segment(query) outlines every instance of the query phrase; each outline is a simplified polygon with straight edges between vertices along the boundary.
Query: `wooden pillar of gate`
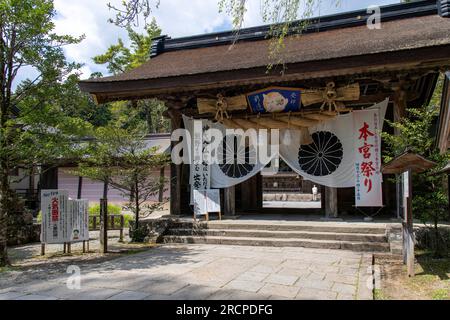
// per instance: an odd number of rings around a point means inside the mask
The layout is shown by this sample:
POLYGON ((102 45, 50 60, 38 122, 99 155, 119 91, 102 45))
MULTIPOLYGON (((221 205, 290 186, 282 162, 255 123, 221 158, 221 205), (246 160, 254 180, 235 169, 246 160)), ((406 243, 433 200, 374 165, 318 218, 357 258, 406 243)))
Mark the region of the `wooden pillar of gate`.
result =
MULTIPOLYGON (((406 82, 404 79, 400 79, 399 82, 392 87, 394 91, 393 116, 393 121, 398 122, 405 116, 406 112, 407 97, 407 93, 405 88, 406 82)), ((403 175, 396 174, 396 205, 397 219, 403 217, 403 196, 402 198, 403 190, 403 175)), ((396 128, 394 130, 394 135, 398 136, 402 133, 396 128)))
POLYGON ((225 188, 224 191, 224 200, 223 202, 224 206, 223 211, 226 216, 233 216, 236 214, 235 201, 235 186, 231 186, 233 187, 225 188))
POLYGON ((338 190, 337 188, 325 187, 325 214, 326 218, 337 218, 338 216, 338 190))
MULTIPOLYGON (((171 161, 170 170, 170 215, 181 215, 181 193, 182 171, 182 165, 176 165, 171 161)), ((170 109, 167 112, 170 118, 171 122, 171 128, 172 132, 182 127, 182 115, 178 110, 170 109)), ((177 143, 177 141, 173 142, 172 140, 171 145, 172 150, 177 143)))
POLYGON ((262 177, 260 173, 251 178, 241 183, 241 206, 243 211, 253 212, 258 211, 262 209, 262 177))

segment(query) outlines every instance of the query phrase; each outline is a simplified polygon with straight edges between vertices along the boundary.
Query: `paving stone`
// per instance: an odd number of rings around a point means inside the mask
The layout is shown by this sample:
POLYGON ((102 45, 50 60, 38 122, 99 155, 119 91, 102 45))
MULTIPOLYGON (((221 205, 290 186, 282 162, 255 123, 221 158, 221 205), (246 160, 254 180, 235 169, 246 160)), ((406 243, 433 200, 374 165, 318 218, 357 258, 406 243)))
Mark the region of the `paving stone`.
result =
POLYGON ((188 286, 187 286, 171 295, 170 297, 174 300, 203 300, 210 296, 219 290, 218 288, 205 286, 201 285, 196 285, 192 284, 188 286))
POLYGON ((335 273, 339 271, 339 267, 338 266, 328 265, 314 265, 309 268, 310 271, 318 273, 335 273))
POLYGON ((172 300, 171 296, 167 295, 150 295, 143 299, 144 300, 172 300))
POLYGON ((352 285, 356 285, 357 281, 357 275, 353 276, 344 275, 340 274, 327 274, 325 278, 325 280, 326 280, 339 283, 352 285))
POLYGON ((339 283, 334 283, 333 287, 330 289, 338 293, 354 295, 356 292, 356 286, 352 285, 345 284, 339 283))
POLYGON ((302 288, 307 288, 325 290, 330 290, 334 283, 330 281, 322 280, 301 279, 300 279, 296 284, 296 286, 298 286, 302 288))
POLYGON ((273 295, 269 297, 268 300, 293 300, 293 298, 291 298, 280 296, 273 295))
POLYGON ((149 294, 147 293, 135 291, 123 291, 107 299, 110 300, 142 300, 149 296, 149 294))
POLYGON ((172 280, 162 281, 151 281, 147 283, 144 287, 140 288, 140 290, 139 291, 148 293, 152 295, 170 295, 183 288, 189 285, 189 283, 180 280, 176 278, 172 280))
POLYGON ((338 293, 337 298, 337 300, 355 300, 355 297, 352 295, 348 294, 338 293))
POLYGON ((304 279, 311 280, 315 280, 320 281, 324 279, 325 279, 326 275, 325 273, 321 273, 311 272, 311 273, 304 277, 304 279))
POLYGON ((50 280, 35 280, 0 290, 0 299, 13 299, 22 297, 29 299, 38 296, 65 299, 105 299, 130 300, 203 299, 228 300, 233 299, 243 300, 252 299, 343 299, 356 297, 356 283, 360 272, 359 267, 363 256, 359 253, 307 248, 274 248, 260 247, 193 245, 175 245, 159 247, 136 255, 125 256, 97 264, 83 266, 81 290, 69 290, 66 285, 67 274, 50 280))
POLYGON ((54 281, 41 280, 37 280, 17 287, 21 291, 28 293, 37 293, 49 290, 58 286, 59 286, 58 282, 54 281))
POLYGON ((47 296, 35 294, 27 294, 29 295, 21 296, 20 297, 13 299, 16 300, 58 300, 58 298, 54 297, 47 296))
POLYGON ((121 290, 100 288, 98 289, 93 289, 85 290, 69 298, 71 300, 105 300, 121 292, 119 291, 121 290))
POLYGON ((260 282, 266 278, 270 274, 257 272, 248 271, 238 276, 235 280, 239 280, 254 281, 260 282))
POLYGON ((348 259, 341 259, 340 264, 342 266, 353 266, 358 267, 361 261, 361 259, 360 258, 356 259, 346 258, 348 259))
POLYGON ((228 289, 232 289, 250 292, 256 292, 261 288, 263 287, 264 283, 255 281, 235 280, 231 280, 224 288, 228 289))
POLYGON ((27 294, 23 292, 8 291, 10 292, 7 292, 0 294, 0 300, 12 300, 25 295, 27 294))
POLYGON ((237 290, 227 289, 221 288, 221 289, 217 291, 211 295, 206 298, 208 300, 221 300, 219 301, 226 300, 230 300, 230 296, 237 290))
POLYGON ((62 299, 79 300, 103 300, 121 292, 120 290, 103 288, 88 288, 88 287, 78 290, 76 289, 72 290, 67 288, 67 286, 60 286, 49 290, 41 292, 41 294, 62 299))
POLYGON ((359 269, 355 267, 356 268, 350 267, 342 267, 342 265, 339 269, 338 273, 344 275, 353 276, 357 276, 359 269))
POLYGON ((260 294, 274 295, 276 296, 288 298, 295 298, 299 291, 299 288, 294 286, 289 286, 276 284, 268 283, 257 292, 260 294))
POLYGON ((289 259, 282 263, 281 267, 284 268, 291 268, 301 270, 308 270, 311 265, 310 263, 306 263, 302 260, 297 260, 289 259))
POLYGON ((327 290, 316 289, 308 288, 301 288, 295 299, 300 300, 335 300, 337 297, 337 293, 327 290))
POLYGON ((277 274, 288 276, 294 276, 299 278, 306 277, 310 273, 308 270, 304 269, 298 269, 294 268, 284 267, 277 272, 277 274))
POLYGON ((140 276, 133 273, 127 272, 116 272, 107 276, 103 275, 90 275, 86 277, 81 278, 81 287, 106 288, 123 290, 136 291, 140 291, 140 289, 144 287, 152 281, 146 276, 140 276))
POLYGON ((297 276, 293 276, 277 274, 271 274, 263 281, 274 284, 287 285, 292 285, 297 281, 299 277, 297 276))
POLYGON ((14 289, 17 290, 17 287, 10 287, 6 288, 0 289, 0 294, 6 293, 12 291, 14 291, 14 289))
POLYGON ((259 294, 245 291, 235 290, 228 296, 228 300, 268 300, 269 296, 270 295, 259 294))

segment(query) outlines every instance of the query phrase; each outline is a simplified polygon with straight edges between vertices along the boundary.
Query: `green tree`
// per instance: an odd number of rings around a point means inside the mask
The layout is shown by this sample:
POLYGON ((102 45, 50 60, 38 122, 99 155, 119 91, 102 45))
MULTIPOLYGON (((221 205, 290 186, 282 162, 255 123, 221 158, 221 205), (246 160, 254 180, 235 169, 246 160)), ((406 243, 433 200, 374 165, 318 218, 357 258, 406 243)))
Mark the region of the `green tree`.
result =
POLYGON ((106 126, 111 120, 113 115, 111 111, 108 107, 108 105, 101 105, 97 106, 91 97, 92 96, 80 91, 78 84, 80 80, 78 73, 73 73, 68 76, 60 86, 60 94, 55 97, 54 103, 59 105, 63 113, 70 117, 83 119, 95 127, 106 126))
POLYGON ((439 222, 445 220, 448 214, 448 204, 447 193, 445 189, 445 179, 444 175, 438 173, 448 162, 450 158, 448 153, 443 155, 434 147, 435 143, 433 128, 436 118, 439 114, 440 99, 442 92, 442 78, 438 83, 437 89, 430 104, 421 108, 413 108, 407 109, 408 117, 403 118, 400 122, 395 123, 388 121, 389 125, 399 131, 400 135, 393 135, 383 132, 382 137, 387 146, 384 155, 384 162, 386 163, 407 150, 409 150, 437 163, 436 167, 423 173, 413 175, 413 208, 414 216, 422 221, 426 225, 430 222, 434 230, 435 250, 434 255, 439 258, 442 254, 441 248, 443 248, 440 233, 438 227, 439 222))
MULTIPOLYGON (((110 46, 106 52, 93 58, 94 62, 98 64, 106 64, 109 72, 115 75, 128 71, 137 67, 149 60, 150 58, 152 39, 160 35, 161 31, 154 19, 146 26, 144 35, 136 32, 130 27, 126 27, 130 43, 129 47, 125 46, 123 39, 118 39, 117 44, 110 46)), ((131 126, 135 126, 137 122, 145 122, 147 126, 147 133, 154 133, 169 132, 170 128, 169 121, 163 117, 165 107, 163 103, 155 99, 127 102, 119 102, 111 103, 111 108, 116 116, 116 120, 120 122, 124 128, 131 126)))
POLYGON ((6 240, 8 215, 14 211, 10 208, 9 194, 10 172, 19 166, 32 166, 36 164, 52 162, 63 156, 77 151, 64 142, 75 139, 82 129, 88 129, 80 119, 74 119, 62 113, 60 107, 51 102, 61 91, 61 85, 66 77, 80 66, 66 61, 62 49, 64 45, 78 43, 82 39, 53 33, 54 25, 52 21, 55 13, 52 0, 0 0, 0 266, 8 264, 6 240), (35 79, 26 81, 15 90, 13 89, 17 75, 25 67, 32 67, 38 75, 35 79))
MULTIPOLYGON (((102 181, 104 185, 103 199, 107 199, 109 187, 119 190, 131 200, 126 207, 133 212, 135 216, 133 230, 139 230, 139 218, 147 215, 161 207, 162 203, 149 203, 149 199, 160 191, 164 184, 164 179, 154 177, 155 172, 169 163, 169 158, 167 154, 157 152, 157 148, 147 148, 145 139, 146 131, 142 126, 138 127, 125 129, 112 126, 97 128, 94 137, 91 143, 89 156, 81 162, 76 174, 93 179, 102 181)), ((132 240, 144 240, 133 233, 137 237, 132 240)))

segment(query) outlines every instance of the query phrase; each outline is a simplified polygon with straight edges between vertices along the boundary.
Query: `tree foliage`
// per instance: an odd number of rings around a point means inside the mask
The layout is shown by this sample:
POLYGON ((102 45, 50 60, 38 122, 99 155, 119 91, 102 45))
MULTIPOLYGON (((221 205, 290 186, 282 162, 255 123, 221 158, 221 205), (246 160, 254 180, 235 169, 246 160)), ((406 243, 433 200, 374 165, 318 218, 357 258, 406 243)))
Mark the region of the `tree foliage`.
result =
POLYGON ((383 132, 382 137, 387 146, 384 155, 384 162, 386 163, 407 150, 414 152, 436 163, 436 167, 423 173, 413 175, 413 212, 415 217, 421 220, 424 224, 431 223, 435 231, 435 237, 436 241, 435 250, 435 256, 442 256, 440 249, 444 247, 438 240, 441 239, 438 227, 438 222, 446 220, 448 213, 448 200, 445 185, 445 176, 438 173, 449 162, 450 158, 449 153, 441 154, 435 147, 435 136, 433 124, 435 123, 440 109, 440 99, 442 92, 442 77, 438 83, 437 89, 430 104, 421 108, 413 108, 407 109, 408 116, 396 123, 388 121, 389 125, 399 131, 399 135, 393 135, 383 132))
MULTIPOLYGON (((117 43, 109 47, 106 52, 93 58, 94 62, 98 64, 106 64, 109 72, 115 75, 125 72, 138 67, 150 59, 152 39, 160 35, 161 30, 153 19, 145 28, 145 33, 141 34, 135 31, 130 26, 126 27, 130 44, 129 47, 125 45, 123 40, 119 38, 117 43)), ((140 122, 147 124, 147 133, 162 133, 169 132, 170 128, 169 121, 163 117, 163 112, 165 111, 165 107, 163 103, 155 99, 142 100, 131 102, 119 102, 111 103, 110 107, 112 111, 116 121, 120 123, 122 128, 134 127, 140 122)))
POLYGON ((9 185, 11 178, 10 172, 19 167, 29 169, 41 163, 53 163, 66 156, 70 157, 79 151, 73 147, 73 140, 86 130, 90 130, 90 126, 79 119, 71 117, 63 112, 58 102, 65 90, 64 81, 77 70, 79 64, 66 62, 62 47, 66 45, 77 43, 83 39, 64 35, 59 35, 53 32, 54 26, 53 20, 55 13, 52 0, 0 0, 0 266, 8 263, 6 244, 7 222, 14 211, 11 207, 9 185), (37 75, 34 79, 29 79, 23 82, 14 90, 17 75, 26 67, 33 68, 37 75))
MULTIPOLYGON (((125 129, 109 125, 111 126, 97 128, 93 138, 89 143, 89 151, 86 158, 81 161, 78 169, 72 173, 93 179, 103 181, 106 187, 111 187, 119 191, 130 200, 125 207, 135 214, 134 228, 139 229, 139 219, 148 215, 162 207, 163 203, 157 202, 150 202, 151 198, 164 188, 165 179, 155 178, 155 172, 169 164, 169 155, 158 151, 158 147, 147 148, 146 131, 143 127, 125 129)), ((105 192, 104 196, 105 200, 107 196, 105 192)))

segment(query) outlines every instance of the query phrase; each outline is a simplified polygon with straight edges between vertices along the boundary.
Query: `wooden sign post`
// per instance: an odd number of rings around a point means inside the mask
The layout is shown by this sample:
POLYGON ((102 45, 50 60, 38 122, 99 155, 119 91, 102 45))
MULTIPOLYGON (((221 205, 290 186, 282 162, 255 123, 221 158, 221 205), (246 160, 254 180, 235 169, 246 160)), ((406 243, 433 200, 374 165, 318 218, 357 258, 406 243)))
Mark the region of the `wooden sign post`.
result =
POLYGON ((42 214, 41 231, 41 255, 45 255, 46 248, 44 247, 48 244, 63 244, 63 252, 71 254, 71 247, 72 243, 82 242, 89 240, 89 230, 88 201, 80 199, 74 200, 70 199, 67 190, 42 190, 41 199, 41 210, 42 214))
POLYGON ((415 275, 414 264, 415 255, 414 252, 415 242, 413 225, 412 202, 412 169, 408 169, 404 174, 405 179, 404 184, 404 196, 406 201, 403 223, 403 256, 404 262, 407 266, 408 276, 412 277, 415 275))
POLYGON ((409 151, 408 151, 394 159, 387 164, 383 166, 382 171, 385 174, 403 174, 404 178, 404 189, 403 198, 405 203, 404 207, 405 207, 402 224, 403 244, 403 260, 407 267, 408 276, 412 277, 415 275, 414 264, 415 259, 414 252, 415 243, 413 222, 412 199, 412 173, 418 173, 423 172, 435 166, 435 163, 409 151))
POLYGON ((107 227, 108 219, 108 215, 107 200, 105 199, 101 199, 100 202, 100 249, 101 253, 107 253, 108 251, 108 237, 107 233, 108 225, 107 227))

